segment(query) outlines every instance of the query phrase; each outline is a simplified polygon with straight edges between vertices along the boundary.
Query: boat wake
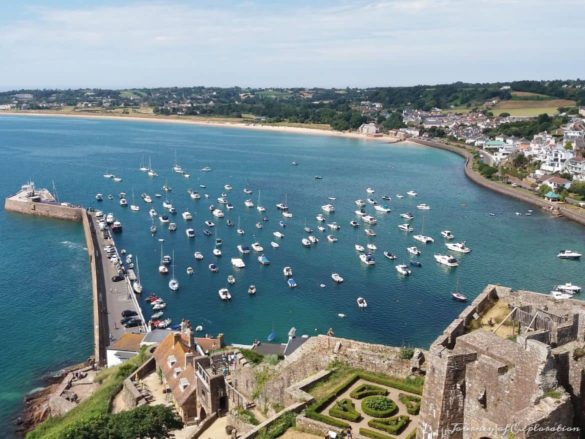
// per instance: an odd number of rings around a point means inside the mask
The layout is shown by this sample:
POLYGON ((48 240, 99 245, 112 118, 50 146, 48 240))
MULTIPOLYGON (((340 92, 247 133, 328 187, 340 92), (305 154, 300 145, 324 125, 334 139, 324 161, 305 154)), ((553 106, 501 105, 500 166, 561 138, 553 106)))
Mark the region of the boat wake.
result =
POLYGON ((60 244, 70 249, 87 251, 87 248, 83 245, 82 244, 69 241, 65 240, 67 241, 61 241, 60 244))

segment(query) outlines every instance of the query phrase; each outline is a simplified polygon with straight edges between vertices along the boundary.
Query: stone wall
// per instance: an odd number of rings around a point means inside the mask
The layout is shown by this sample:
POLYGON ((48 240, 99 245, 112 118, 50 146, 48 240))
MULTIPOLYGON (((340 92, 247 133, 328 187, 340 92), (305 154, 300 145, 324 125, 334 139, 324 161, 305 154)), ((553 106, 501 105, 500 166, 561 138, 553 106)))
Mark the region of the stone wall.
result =
POLYGON ((316 337, 312 337, 296 351, 275 367, 271 367, 263 365, 255 367, 241 367, 235 370, 232 375, 234 386, 250 399, 253 393, 258 390, 258 376, 267 374, 271 376, 264 385, 258 400, 259 404, 269 408, 269 403, 287 406, 299 400, 286 391, 289 387, 326 368, 333 361, 340 361, 352 367, 403 378, 411 375, 410 362, 399 358, 400 348, 368 343, 321 335, 316 337), (267 372, 261 372, 265 367, 267 372))
POLYGON ((132 374, 123 381, 122 398, 126 406, 130 409, 146 403, 146 401, 135 385, 136 381, 140 380, 156 370, 156 363, 154 357, 152 357, 145 362, 132 374))
POLYGON ((77 222, 81 222, 84 210, 78 207, 73 207, 63 206, 59 204, 55 204, 39 202, 22 201, 6 198, 4 207, 6 211, 19 213, 42 217, 46 217, 77 222))

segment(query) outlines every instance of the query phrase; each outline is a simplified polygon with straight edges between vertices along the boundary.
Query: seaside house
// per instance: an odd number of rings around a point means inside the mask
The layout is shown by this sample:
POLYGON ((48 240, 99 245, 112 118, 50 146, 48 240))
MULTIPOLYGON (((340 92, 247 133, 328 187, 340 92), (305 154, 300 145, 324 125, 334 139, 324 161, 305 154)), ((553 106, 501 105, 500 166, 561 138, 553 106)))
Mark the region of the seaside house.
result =
POLYGON ((158 346, 154 352, 153 357, 156 364, 156 370, 159 370, 164 384, 167 391, 172 397, 172 401, 181 419, 186 423, 193 422, 197 417, 197 401, 194 357, 197 355, 190 328, 182 328, 181 332, 170 332, 158 346))
POLYGON ((358 129, 358 133, 368 136, 373 136, 377 134, 379 130, 375 123, 363 123, 358 129))
POLYGON ((564 170, 565 164, 567 161, 574 157, 574 153, 570 151, 559 145, 551 149, 545 149, 544 154, 544 159, 542 164, 539 168, 543 171, 551 173, 561 172, 564 170))
POLYGON ((566 162, 565 171, 571 174, 574 180, 581 181, 585 181, 585 159, 581 157, 573 157, 566 162))
POLYGON ((552 188, 555 191, 559 191, 565 189, 569 189, 571 185, 571 181, 556 175, 552 175, 554 176, 549 176, 542 179, 542 184, 545 184, 552 188))
POLYGON ((111 345, 106 348, 107 367, 112 367, 120 364, 137 355, 140 351, 145 334, 125 333, 116 341, 111 345))

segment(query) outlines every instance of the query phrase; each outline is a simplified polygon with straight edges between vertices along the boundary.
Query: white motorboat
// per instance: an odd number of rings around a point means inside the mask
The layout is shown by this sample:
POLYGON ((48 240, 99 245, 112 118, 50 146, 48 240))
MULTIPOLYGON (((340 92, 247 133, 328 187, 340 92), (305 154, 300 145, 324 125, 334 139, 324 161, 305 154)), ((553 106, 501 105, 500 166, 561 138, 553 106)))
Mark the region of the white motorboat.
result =
POLYGON ((191 221, 193 217, 191 213, 188 211, 186 211, 182 213, 182 216, 185 221, 191 221))
POLYGON ((285 235, 279 231, 275 231, 274 233, 273 231, 273 236, 277 238, 281 239, 285 237, 285 235))
POLYGON ((259 242, 256 242, 252 244, 251 243, 251 247, 254 251, 259 252, 263 252, 264 250, 264 249, 259 242))
POLYGON ((194 253, 194 258, 199 261, 200 261, 204 259, 204 257, 202 253, 198 251, 197 251, 195 252, 194 253))
POLYGON ((186 232, 186 236, 189 238, 195 238, 195 230, 191 228, 187 228, 185 232, 186 232))
POLYGON ((412 247, 408 247, 407 250, 411 255, 418 256, 421 254, 420 250, 415 246, 410 246, 412 247))
POLYGON ((369 187, 366 190, 366 191, 368 194, 372 194, 376 192, 375 191, 373 188, 369 187))
POLYGON ((279 244, 273 241, 270 242, 272 243, 270 243, 273 248, 279 248, 280 246, 279 244))
POLYGON ((291 267, 287 266, 283 268, 283 275, 286 277, 292 277, 293 275, 293 271, 291 267))
POLYGON ((405 223, 406 224, 402 224, 398 225, 398 228, 403 231, 408 233, 413 231, 413 229, 410 225, 405 223))
POLYGON ((232 190, 234 188, 229 184, 225 184, 224 187, 225 190, 228 191, 232 190))
POLYGON ((231 258, 231 262, 232 266, 239 269, 244 268, 245 268, 246 265, 244 261, 240 258, 231 258))
POLYGON ((355 210, 354 212, 358 217, 362 217, 366 215, 366 213, 364 211, 360 210, 355 210))
POLYGON ((164 200, 162 204, 163 208, 168 209, 170 209, 172 206, 173 208, 172 203, 171 204, 168 200, 164 200))
POLYGON ((437 262, 448 267, 456 267, 459 265, 457 259, 450 255, 435 254, 434 257, 437 262))
POLYGON ((283 217, 288 218, 292 218, 293 216, 293 214, 289 211, 283 211, 282 214, 283 217))
POLYGON ((258 194, 257 204, 256 208, 258 212, 262 213, 266 211, 266 208, 261 205, 260 202, 261 192, 259 189, 258 194))
POLYGON ((321 232, 323 232, 327 229, 323 226, 318 226, 317 229, 321 232))
POLYGON ((573 298, 573 295, 568 293, 564 293, 559 291, 552 290, 554 291, 551 291, 551 295, 556 299, 569 299, 573 298))
POLYGON ((99 193, 97 193, 95 197, 96 201, 103 201, 103 194, 99 193))
POLYGON ((416 191, 412 190, 409 191, 405 193, 408 193, 406 194, 412 197, 414 197, 418 195, 416 191))
POLYGON ((411 273, 411 271, 406 264, 400 264, 395 267, 395 268, 398 273, 404 276, 409 276, 411 273))
POLYGON ((254 285, 250 285, 248 289, 248 294, 251 295, 255 295, 257 290, 256 286, 254 285))
POLYGON ((167 215, 163 215, 159 217, 159 221, 162 223, 169 223, 170 221, 169 217, 167 215))
POLYGON ((228 284, 232 285, 236 283, 236 279, 235 278, 233 275, 229 275, 227 278, 227 280, 228 284))
POLYGON ((376 211, 384 213, 390 213, 391 211, 392 210, 388 207, 387 206, 378 204, 379 205, 375 205, 374 208, 376 211))
POLYGON ((429 210, 431 209, 430 206, 424 203, 422 203, 415 206, 420 210, 429 210))
POLYGON ((400 217, 408 221, 412 220, 414 217, 414 215, 412 213, 408 212, 404 213, 402 213, 401 212, 400 217))
POLYGON ((361 261, 362 262, 368 266, 372 266, 376 264, 375 259, 373 255, 369 253, 363 253, 359 255, 359 258, 361 261))
POLYGON ((328 235, 327 238, 328 241, 332 243, 334 243, 338 241, 337 237, 336 237, 333 235, 328 235))
POLYGON ((222 253, 220 249, 219 248, 215 248, 212 250, 212 254, 217 257, 221 257, 222 255, 222 253))
POLYGON ((190 276, 194 274, 194 269, 190 266, 189 265, 186 269, 186 274, 190 276))
POLYGON ((211 227, 210 228, 215 226, 215 225, 212 221, 208 220, 207 219, 204 223, 207 227, 211 227))
POLYGON ((367 245, 367 249, 371 251, 372 251, 372 252, 377 250, 377 246, 376 245, 372 243, 368 243, 367 245))
POLYGON ((113 179, 114 182, 121 182, 123 179, 120 177, 118 177, 114 176, 113 179))
POLYGON ((248 195, 252 194, 253 192, 252 190, 247 187, 246 186, 243 190, 244 193, 248 195))
POLYGON ((331 277, 334 282, 339 284, 344 282, 344 280, 342 276, 337 273, 332 273, 331 277))
POLYGON ((241 245, 241 244, 237 246, 239 253, 244 254, 249 254, 250 252, 250 248, 247 246, 241 245))
POLYGON ((190 198, 194 200, 198 200, 201 199, 201 195, 198 192, 194 191, 190 193, 190 198))
POLYGON ((359 223, 357 221, 353 220, 351 220, 350 223, 351 226, 355 228, 359 227, 359 223))
POLYGON ((218 293, 219 296, 222 301, 227 301, 231 300, 231 295, 228 289, 227 288, 223 288, 219 290, 218 293))
POLYGON ((359 208, 360 206, 360 208, 365 206, 366 204, 364 200, 360 199, 356 200, 355 199, 355 203, 359 208))
POLYGON ((330 204, 326 204, 326 205, 321 206, 321 208, 324 212, 331 213, 335 212, 335 208, 334 205, 330 204))
POLYGON ((265 257, 264 253, 257 258, 259 263, 264 266, 270 265, 270 261, 266 255, 265 257))
POLYGON ((384 251, 383 253, 386 258, 390 260, 394 260, 398 257, 392 253, 388 251, 384 251))
POLYGON ((179 288, 179 281, 173 278, 173 279, 170 280, 168 285, 171 290, 173 291, 177 291, 179 288))
POLYGON ((261 229, 263 228, 263 224, 261 222, 257 222, 255 226, 256 226, 257 229, 261 229))
POLYGON ((328 223, 327 225, 330 229, 335 230, 339 230, 340 228, 340 226, 335 222, 331 222, 333 223, 328 223))
POLYGON ((114 178, 112 177, 116 176, 108 171, 107 170, 105 174, 103 174, 103 176, 104 178, 109 179, 114 178))
POLYGON ((172 232, 176 231, 177 230, 177 226, 176 223, 172 222, 170 222, 168 226, 168 230, 172 232))
POLYGON ((222 196, 217 198, 217 202, 220 204, 227 204, 229 202, 227 198, 227 197, 222 196))
POLYGON ((368 228, 364 230, 364 232, 366 235, 367 236, 372 237, 376 236, 376 234, 372 229, 368 229, 368 228))
POLYGON ((106 216, 106 223, 109 225, 113 224, 115 220, 115 218, 113 214, 112 213, 108 213, 106 216))
POLYGON ((364 246, 363 246, 359 244, 355 244, 355 246, 354 246, 356 251, 360 252, 364 252, 365 250, 364 246))
POLYGON ((465 245, 465 242, 461 242, 457 243, 445 243, 445 245, 448 249, 452 251, 466 254, 471 252, 471 249, 465 245))
POLYGON ((248 199, 244 201, 244 203, 245 207, 249 208, 253 208, 254 206, 254 202, 250 199, 248 199))
POLYGON ((310 235, 307 237, 312 244, 316 244, 320 241, 319 240, 316 236, 310 235))
POLYGON ((376 218, 369 215, 366 215, 362 217, 362 221, 367 224, 373 225, 377 224, 377 220, 376 218))
POLYGON ((575 285, 571 283, 566 283, 564 284, 555 286, 552 290, 558 291, 569 294, 577 294, 581 292, 581 287, 577 285, 575 285))
POLYGON ((149 210, 149 215, 154 218, 154 217, 158 216, 158 215, 157 211, 154 208, 149 210))
POLYGON ((415 235, 413 235, 413 238, 416 240, 425 244, 434 243, 434 239, 431 237, 425 235, 419 234, 415 235))
POLYGON ((215 209, 212 211, 212 215, 217 218, 223 218, 225 215, 223 211, 219 209, 215 209))
POLYGON ((405 197, 401 194, 397 193, 396 196, 398 199, 402 199, 405 197))
POLYGON ((377 205, 377 202, 372 198, 367 198, 366 200, 369 204, 376 205, 377 205))
POLYGON ((367 301, 362 297, 358 297, 356 300, 356 302, 358 306, 360 309, 364 309, 368 307, 367 301))
POLYGON ((451 231, 447 230, 443 230, 445 231, 441 231, 441 235, 444 239, 449 240, 455 239, 454 238, 454 236, 451 231))
POLYGON ((563 259, 578 259, 583 255, 579 253, 571 250, 561 250, 557 255, 558 258, 563 259))
POLYGON ((140 210, 140 207, 137 205, 133 204, 131 205, 130 206, 130 210, 136 212, 140 210))
POLYGON ((126 199, 127 198, 121 198, 119 201, 120 206, 125 207, 129 204, 128 203, 126 199))
POLYGON ((164 274, 162 275, 168 274, 168 269, 167 264, 163 255, 163 240, 160 240, 161 244, 160 264, 158 269, 160 274, 164 274))
POLYGON ((318 214, 316 217, 316 220, 320 222, 324 222, 326 220, 324 216, 322 214, 318 214))
POLYGON ((466 296, 461 293, 457 292, 452 292, 451 294, 453 299, 460 302, 465 302, 468 300, 466 296))
POLYGON ((220 270, 219 269, 216 265, 212 263, 213 264, 209 264, 208 268, 211 272, 216 273, 220 270))
POLYGON ((307 247, 311 247, 311 243, 309 239, 305 238, 304 239, 303 237, 301 241, 303 246, 309 248, 307 247))
POLYGON ((152 203, 152 199, 149 195, 145 194, 144 198, 143 196, 143 201, 148 204, 151 204, 152 203))
POLYGON ((203 172, 209 172, 213 169, 211 167, 207 166, 206 166, 200 170, 203 172))

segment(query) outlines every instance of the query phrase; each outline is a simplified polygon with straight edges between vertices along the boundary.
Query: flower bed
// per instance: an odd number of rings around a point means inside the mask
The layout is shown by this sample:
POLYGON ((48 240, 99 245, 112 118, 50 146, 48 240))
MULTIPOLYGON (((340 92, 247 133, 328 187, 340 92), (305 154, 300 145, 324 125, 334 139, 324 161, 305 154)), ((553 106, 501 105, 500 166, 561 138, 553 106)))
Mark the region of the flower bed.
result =
POLYGON ((406 428, 410 421, 410 417, 403 415, 385 419, 373 419, 368 422, 368 426, 381 430, 387 433, 396 435, 399 434, 406 428))
POLYGON ((357 422, 361 419, 361 415, 355 408, 353 402, 349 399, 343 399, 338 401, 337 401, 329 411, 329 415, 338 418, 344 419, 353 422, 357 422))
POLYGON ((418 415, 420 409, 421 403, 421 399, 418 397, 401 393, 399 395, 399 399, 405 406, 409 415, 418 415))
POLYGON ((380 395, 387 395, 388 391, 382 387, 376 386, 369 384, 362 384, 354 389, 350 394, 351 398, 358 399, 362 399, 369 396, 380 395))
POLYGON ((373 417, 378 418, 386 418, 394 414, 397 410, 397 406, 395 402, 388 398, 384 396, 378 395, 373 396, 369 396, 362 400, 361 407, 362 411, 366 414, 373 417))

